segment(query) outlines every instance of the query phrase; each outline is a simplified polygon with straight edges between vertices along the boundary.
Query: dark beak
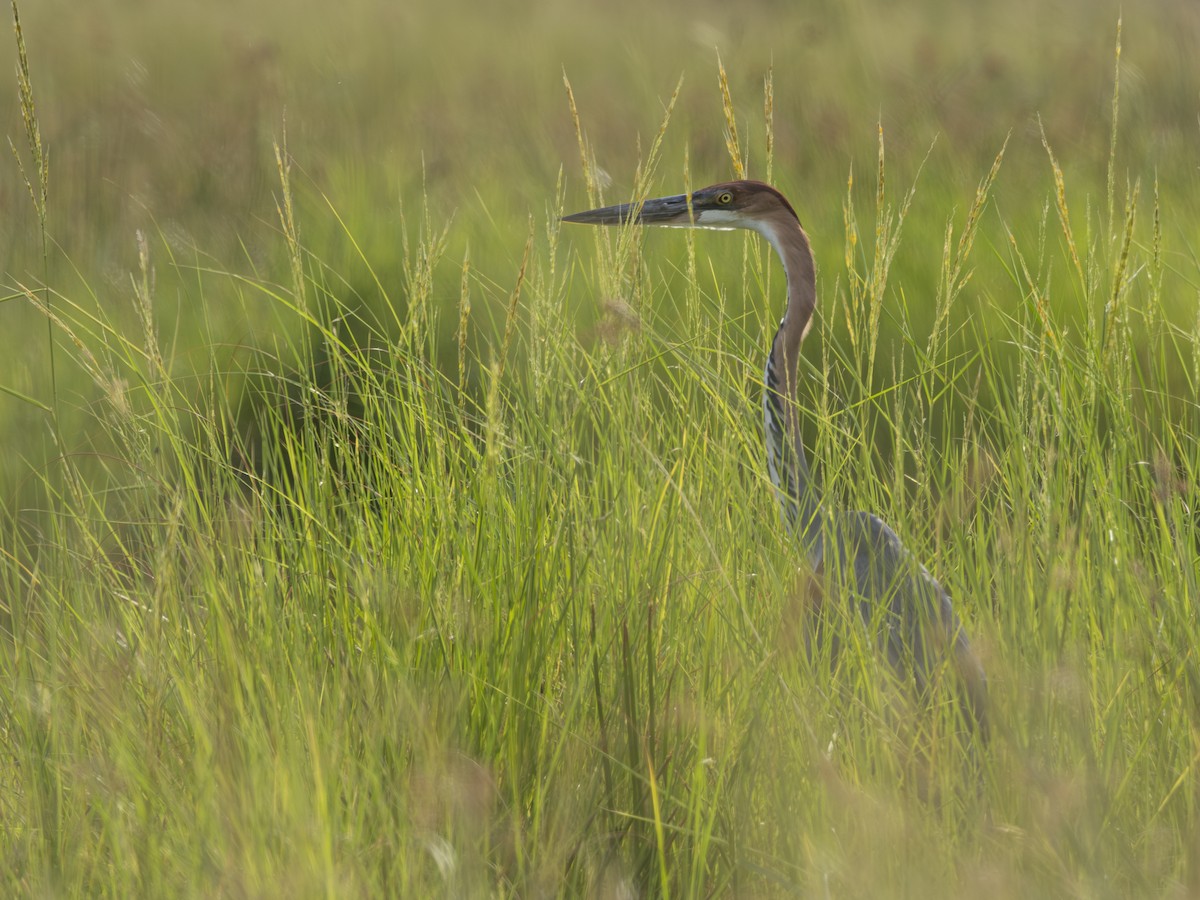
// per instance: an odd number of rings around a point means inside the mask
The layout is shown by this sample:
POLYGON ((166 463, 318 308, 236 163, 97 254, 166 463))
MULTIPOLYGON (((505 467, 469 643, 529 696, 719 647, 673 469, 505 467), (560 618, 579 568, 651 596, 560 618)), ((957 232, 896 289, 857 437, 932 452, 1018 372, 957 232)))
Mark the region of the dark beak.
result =
POLYGON ((648 224, 692 224, 692 216, 689 207, 689 195, 683 194, 661 198, 646 200, 640 203, 621 204, 563 216, 562 222, 604 225, 621 225, 629 223, 648 224))

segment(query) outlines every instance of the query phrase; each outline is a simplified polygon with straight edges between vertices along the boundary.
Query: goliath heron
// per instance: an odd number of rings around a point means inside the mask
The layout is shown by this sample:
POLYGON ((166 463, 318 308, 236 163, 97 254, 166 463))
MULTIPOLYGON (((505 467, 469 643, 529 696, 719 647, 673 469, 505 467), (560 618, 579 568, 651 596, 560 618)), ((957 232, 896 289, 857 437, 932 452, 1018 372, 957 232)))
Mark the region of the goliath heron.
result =
POLYGON ((931 678, 944 666, 954 671, 962 684, 961 699, 968 723, 986 738, 986 678, 948 595, 935 578, 905 549, 895 532, 874 514, 828 509, 813 483, 802 444, 797 389, 797 367, 801 344, 810 326, 816 300, 814 260, 806 234, 792 206, 778 190, 762 182, 734 180, 685 194, 601 208, 565 216, 563 222, 603 225, 639 224, 722 230, 749 229, 765 237, 782 262, 787 282, 787 305, 765 363, 763 393, 764 429, 768 470, 787 527, 800 541, 816 578, 833 575, 832 582, 850 594, 864 620, 877 629, 884 654, 899 677, 914 680, 918 695, 926 698, 931 678))

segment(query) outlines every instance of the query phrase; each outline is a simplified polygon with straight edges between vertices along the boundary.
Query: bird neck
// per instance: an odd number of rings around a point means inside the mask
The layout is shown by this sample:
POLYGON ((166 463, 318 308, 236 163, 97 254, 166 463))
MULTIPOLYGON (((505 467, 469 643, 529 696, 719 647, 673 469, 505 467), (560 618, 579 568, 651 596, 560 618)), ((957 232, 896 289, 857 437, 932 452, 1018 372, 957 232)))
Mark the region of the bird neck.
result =
POLYGON ((797 387, 796 375, 801 344, 810 327, 816 301, 814 260, 806 233, 797 221, 778 223, 768 236, 784 267, 787 286, 787 303, 784 315, 772 346, 772 355, 778 357, 777 362, 786 377, 787 396, 790 401, 795 399, 797 387))
POLYGON ((763 231, 780 258, 785 271, 788 291, 785 313, 773 340, 764 373, 764 418, 769 470, 785 520, 800 536, 813 563, 821 561, 820 497, 811 477, 802 441, 799 407, 797 401, 798 381, 797 376, 800 347, 810 325, 815 305, 815 266, 808 239, 798 221, 790 217, 763 231))

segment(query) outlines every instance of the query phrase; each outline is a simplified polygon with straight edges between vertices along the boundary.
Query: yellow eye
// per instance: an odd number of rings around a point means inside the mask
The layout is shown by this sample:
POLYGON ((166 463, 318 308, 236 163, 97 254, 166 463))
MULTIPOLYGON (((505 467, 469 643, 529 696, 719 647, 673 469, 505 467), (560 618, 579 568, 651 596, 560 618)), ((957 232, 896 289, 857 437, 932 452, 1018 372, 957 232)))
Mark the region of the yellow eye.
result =
POLYGON ((731 203, 733 199, 732 193, 728 191, 724 191, 717 196, 717 202, 722 205, 727 205, 731 203))

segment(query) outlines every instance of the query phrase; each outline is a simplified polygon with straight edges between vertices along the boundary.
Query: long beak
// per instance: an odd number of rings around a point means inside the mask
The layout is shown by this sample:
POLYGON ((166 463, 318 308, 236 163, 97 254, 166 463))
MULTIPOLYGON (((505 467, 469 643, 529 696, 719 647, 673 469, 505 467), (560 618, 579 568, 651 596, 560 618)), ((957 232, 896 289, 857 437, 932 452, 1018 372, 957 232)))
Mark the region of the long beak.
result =
POLYGON ((621 204, 568 215, 562 218, 562 222, 603 225, 621 225, 629 223, 670 225, 692 225, 694 217, 689 207, 689 195, 683 194, 668 197, 646 200, 640 203, 621 204))

